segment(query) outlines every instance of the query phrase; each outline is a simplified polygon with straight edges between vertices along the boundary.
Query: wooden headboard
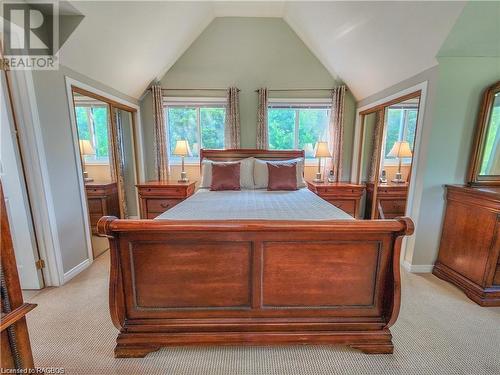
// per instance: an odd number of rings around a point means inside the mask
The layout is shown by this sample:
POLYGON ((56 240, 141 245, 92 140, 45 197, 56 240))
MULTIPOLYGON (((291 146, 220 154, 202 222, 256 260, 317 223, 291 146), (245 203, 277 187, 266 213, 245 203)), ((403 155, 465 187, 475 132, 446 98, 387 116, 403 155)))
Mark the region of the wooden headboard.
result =
POLYGON ((200 149, 200 162, 205 159, 216 161, 230 161, 243 159, 249 157, 253 157, 266 160, 284 160, 298 158, 306 156, 304 150, 271 150, 249 149, 228 149, 224 150, 204 149, 200 149))

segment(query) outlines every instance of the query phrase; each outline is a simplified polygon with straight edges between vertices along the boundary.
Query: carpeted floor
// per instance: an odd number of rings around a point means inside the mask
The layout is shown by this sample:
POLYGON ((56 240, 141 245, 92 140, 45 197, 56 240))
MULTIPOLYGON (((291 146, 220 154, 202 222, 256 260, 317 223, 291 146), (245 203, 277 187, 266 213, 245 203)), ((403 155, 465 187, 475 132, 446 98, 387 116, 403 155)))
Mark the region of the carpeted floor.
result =
POLYGON ((184 347, 163 349, 143 359, 114 359, 113 354, 114 342, 117 333, 108 316, 107 289, 109 258, 107 253, 97 259, 90 268, 63 287, 47 289, 33 296, 29 301, 38 303, 38 307, 28 315, 28 321, 35 362, 38 367, 64 367, 67 374, 137 374, 235 375, 240 374, 253 375, 298 374, 302 375, 363 374, 371 375, 384 374, 462 374, 467 375, 500 374, 500 308, 482 308, 466 298, 458 289, 430 275, 403 274, 403 299, 400 317, 392 330, 394 338, 395 350, 394 355, 366 355, 352 349, 340 347, 297 346, 289 347, 184 347))

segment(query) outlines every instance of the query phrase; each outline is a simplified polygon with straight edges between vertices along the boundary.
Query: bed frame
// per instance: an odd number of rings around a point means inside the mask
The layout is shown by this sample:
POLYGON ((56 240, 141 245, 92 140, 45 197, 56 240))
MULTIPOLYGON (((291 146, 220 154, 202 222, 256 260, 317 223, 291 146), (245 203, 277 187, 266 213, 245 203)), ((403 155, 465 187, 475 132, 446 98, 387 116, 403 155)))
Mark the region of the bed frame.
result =
MULTIPOLYGON (((120 220, 114 217, 102 217, 98 223, 98 233, 109 238, 111 250, 111 269, 109 289, 110 316, 119 332, 115 349, 115 357, 142 357, 164 346, 177 345, 271 345, 294 344, 340 344, 359 349, 366 353, 392 353, 393 347, 389 328, 398 318, 401 292, 399 266, 401 244, 404 237, 413 233, 413 223, 408 217, 391 220, 285 221, 247 220, 233 221, 182 221, 120 220)), ((218 150, 201 150, 201 157, 216 160, 235 160, 249 156, 277 160, 304 156, 302 151, 218 150)))

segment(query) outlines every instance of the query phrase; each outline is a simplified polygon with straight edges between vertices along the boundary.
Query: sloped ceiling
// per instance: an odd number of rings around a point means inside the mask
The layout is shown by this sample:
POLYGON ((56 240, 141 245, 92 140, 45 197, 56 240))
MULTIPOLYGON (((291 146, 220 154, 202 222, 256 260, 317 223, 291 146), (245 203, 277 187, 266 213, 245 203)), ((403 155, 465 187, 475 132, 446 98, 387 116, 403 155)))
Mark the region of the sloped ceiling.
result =
POLYGON ((62 64, 135 98, 139 98, 151 81, 162 76, 174 63, 215 17, 281 17, 286 21, 335 78, 340 78, 348 85, 357 99, 362 99, 416 74, 436 64, 435 57, 464 6, 463 2, 310 2, 303 1, 215 2, 70 2, 85 18, 61 49, 60 60, 62 64))

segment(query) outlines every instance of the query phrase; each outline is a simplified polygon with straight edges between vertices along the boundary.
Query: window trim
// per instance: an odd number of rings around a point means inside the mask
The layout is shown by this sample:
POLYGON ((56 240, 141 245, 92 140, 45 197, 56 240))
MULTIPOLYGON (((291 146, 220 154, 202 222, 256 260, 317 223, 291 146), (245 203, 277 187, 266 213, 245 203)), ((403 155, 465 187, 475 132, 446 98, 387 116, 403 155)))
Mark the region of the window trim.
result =
MULTIPOLYGON (((294 108, 296 112, 295 116, 294 139, 294 149, 298 149, 299 135, 299 121, 300 117, 297 112, 302 108, 305 109, 327 109, 331 112, 331 104, 332 102, 330 98, 269 98, 268 103, 267 110, 275 108, 276 109, 294 108)), ((305 157, 305 165, 316 165, 317 162, 316 158, 309 158, 305 157)), ((268 121, 267 126, 269 132, 269 123, 268 121)), ((268 147, 269 149, 269 142, 268 147)))
MULTIPOLYGON (((168 107, 197 107, 196 116, 198 136, 200 145, 202 144, 201 133, 200 108, 207 107, 213 108, 214 105, 221 106, 227 109, 227 97, 175 97, 163 96, 163 108, 165 116, 165 121, 166 131, 169 132, 168 115, 165 113, 168 107)), ((171 155, 169 149, 167 149, 169 160, 169 164, 173 166, 181 165, 181 159, 171 155)), ((185 158, 185 165, 199 165, 201 160, 193 160, 197 157, 193 157, 189 158, 185 158)))

